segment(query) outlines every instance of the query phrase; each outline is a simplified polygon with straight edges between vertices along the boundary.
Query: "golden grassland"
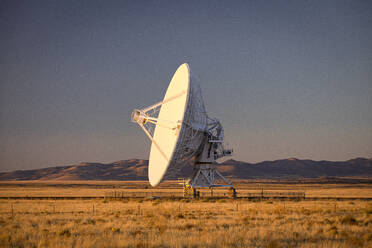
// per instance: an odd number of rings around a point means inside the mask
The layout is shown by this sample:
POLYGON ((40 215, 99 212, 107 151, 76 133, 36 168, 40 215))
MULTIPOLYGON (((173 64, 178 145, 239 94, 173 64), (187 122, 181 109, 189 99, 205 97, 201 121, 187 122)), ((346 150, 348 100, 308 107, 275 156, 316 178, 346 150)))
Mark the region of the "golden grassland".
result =
POLYGON ((307 201, 282 201, 274 200, 256 201, 224 199, 177 200, 125 200, 121 201, 99 200, 9 200, 1 199, 0 204, 0 247, 273 247, 372 247, 372 205, 370 201, 337 201, 329 200, 307 201))
MULTIPOLYGON (((227 199, 202 198, 198 200, 182 199, 127 199, 115 200, 105 199, 75 200, 25 199, 0 199, 0 247, 273 247, 372 247, 372 200, 372 184, 364 183, 283 183, 272 181, 240 181, 233 183, 239 192, 258 192, 262 190, 274 192, 303 191, 310 200, 227 199), (358 200, 336 200, 336 198, 361 198, 358 200), (311 200, 314 196, 319 200, 311 200)), ((175 181, 166 181, 156 188, 152 188, 144 181, 30 181, 0 181, 0 197, 46 196, 51 197, 103 197, 107 191, 142 192, 146 191, 165 192, 182 192, 182 187, 175 181)))
MULTIPOLYGON (((241 181, 235 183, 237 190, 242 192, 277 191, 305 191, 307 197, 317 197, 318 200, 223 199, 203 198, 198 200, 184 199, 128 199, 114 200, 99 198, 90 200, 74 199, 53 200, 49 199, 0 199, 0 247, 272 247, 372 247, 372 201, 366 198, 372 198, 372 185, 367 183, 354 184, 308 183, 282 183, 263 181, 247 182, 241 181), (327 197, 344 198, 361 198, 358 200, 345 200, 327 199, 327 197)), ((151 191, 183 191, 176 181, 168 181, 155 188, 149 188, 148 183, 143 181, 122 182, 82 181, 32 181, 28 182, 12 181, 1 181, 0 186, 0 197, 49 196, 67 196, 80 197, 85 196, 102 197, 106 191, 115 190, 136 192, 151 191)))

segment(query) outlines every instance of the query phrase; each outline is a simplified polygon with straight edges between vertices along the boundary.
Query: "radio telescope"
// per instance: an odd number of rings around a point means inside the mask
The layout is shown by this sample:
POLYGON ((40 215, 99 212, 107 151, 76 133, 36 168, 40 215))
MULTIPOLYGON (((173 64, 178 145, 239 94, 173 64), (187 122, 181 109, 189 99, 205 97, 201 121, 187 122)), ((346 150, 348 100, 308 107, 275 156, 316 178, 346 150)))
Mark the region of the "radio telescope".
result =
POLYGON ((152 186, 157 186, 168 173, 178 172, 186 166, 193 165, 193 174, 187 182, 187 187, 193 188, 210 187, 232 187, 231 183, 216 170, 215 160, 222 157, 232 155, 232 149, 224 149, 223 143, 224 133, 223 128, 218 119, 210 118, 206 112, 201 92, 200 86, 192 75, 188 63, 183 63, 176 71, 168 87, 167 91, 163 100, 148 107, 141 109, 135 109, 131 115, 131 120, 139 125, 152 142, 149 160, 149 166, 148 173, 149 181, 152 186), (224 184, 216 184, 216 179, 222 179, 224 184))

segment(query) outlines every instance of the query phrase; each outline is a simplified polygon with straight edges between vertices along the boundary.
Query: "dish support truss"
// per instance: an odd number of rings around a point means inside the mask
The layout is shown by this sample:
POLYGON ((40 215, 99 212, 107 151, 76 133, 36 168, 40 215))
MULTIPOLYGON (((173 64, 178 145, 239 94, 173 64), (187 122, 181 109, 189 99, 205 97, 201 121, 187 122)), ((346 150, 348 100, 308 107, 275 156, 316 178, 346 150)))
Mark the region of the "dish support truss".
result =
POLYGON ((171 132, 180 132, 180 136, 177 143, 173 156, 167 171, 167 174, 179 172, 184 167, 192 163, 194 164, 194 171, 192 176, 183 186, 189 189, 193 189, 203 187, 232 187, 231 183, 216 170, 215 160, 222 157, 232 155, 232 150, 224 149, 223 144, 224 132, 221 124, 217 119, 209 118, 206 113, 202 96, 199 84, 192 80, 190 83, 190 91, 188 95, 186 110, 184 115, 184 119, 176 122, 165 120, 161 120, 157 118, 162 105, 180 97, 188 92, 181 92, 162 101, 140 110, 136 109, 132 112, 131 119, 138 124, 163 156, 168 160, 162 149, 153 137, 155 129, 157 125, 164 127, 169 128, 171 132), (216 184, 216 179, 221 179, 226 184, 216 184))
POLYGON ((212 119, 208 117, 208 127, 205 133, 206 135, 204 142, 202 144, 202 149, 200 153, 195 157, 194 171, 192 176, 188 183, 189 187, 195 188, 210 187, 208 188, 217 187, 233 187, 229 180, 224 177, 216 168, 215 161, 220 158, 226 156, 231 156, 233 151, 230 149, 225 149, 223 145, 223 141, 224 135, 223 128, 218 119, 212 119), (216 178, 223 182, 218 185, 216 182, 216 178))

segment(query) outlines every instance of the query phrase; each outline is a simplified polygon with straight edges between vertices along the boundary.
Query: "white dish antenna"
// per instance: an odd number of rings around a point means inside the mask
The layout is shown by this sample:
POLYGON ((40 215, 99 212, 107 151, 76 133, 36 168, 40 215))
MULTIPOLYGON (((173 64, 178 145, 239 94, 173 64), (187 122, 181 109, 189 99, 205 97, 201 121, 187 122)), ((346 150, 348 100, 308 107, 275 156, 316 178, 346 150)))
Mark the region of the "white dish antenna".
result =
POLYGON ((194 188, 203 187, 212 187, 223 186, 232 187, 231 183, 220 174, 215 168, 215 160, 224 156, 231 155, 233 151, 224 149, 223 144, 223 128, 219 121, 208 117, 206 113, 200 87, 196 80, 191 76, 189 66, 187 63, 180 65, 175 73, 169 85, 163 101, 142 109, 136 109, 132 112, 131 119, 141 127, 152 142, 149 161, 148 175, 150 184, 154 186, 158 185, 167 173, 176 172, 180 171, 184 167, 194 163, 194 171, 193 175, 188 182, 189 186, 194 188), (221 178, 227 185, 215 185, 215 179, 216 176, 221 178))

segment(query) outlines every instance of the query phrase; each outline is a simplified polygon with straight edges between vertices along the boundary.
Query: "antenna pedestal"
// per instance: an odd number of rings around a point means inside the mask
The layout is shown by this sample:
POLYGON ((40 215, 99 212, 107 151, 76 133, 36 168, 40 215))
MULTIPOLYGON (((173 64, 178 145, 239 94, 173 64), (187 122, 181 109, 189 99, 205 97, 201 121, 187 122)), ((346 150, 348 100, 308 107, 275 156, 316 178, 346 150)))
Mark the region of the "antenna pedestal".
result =
POLYGON ((204 142, 203 149, 201 153, 196 159, 194 166, 194 171, 192 176, 189 182, 189 185, 194 188, 209 187, 209 188, 216 187, 233 187, 229 181, 219 172, 216 169, 215 158, 216 160, 215 151, 215 143, 211 142, 207 138, 204 142), (217 184, 215 180, 222 180, 222 184, 217 184))
POLYGON ((233 187, 229 181, 224 177, 223 177, 221 173, 216 170, 216 165, 211 163, 196 163, 194 169, 193 175, 190 180, 189 184, 192 188, 196 188, 209 187, 209 188, 216 187, 233 187), (226 184, 216 184, 216 180, 219 180, 217 179, 222 180, 222 182, 226 184))

